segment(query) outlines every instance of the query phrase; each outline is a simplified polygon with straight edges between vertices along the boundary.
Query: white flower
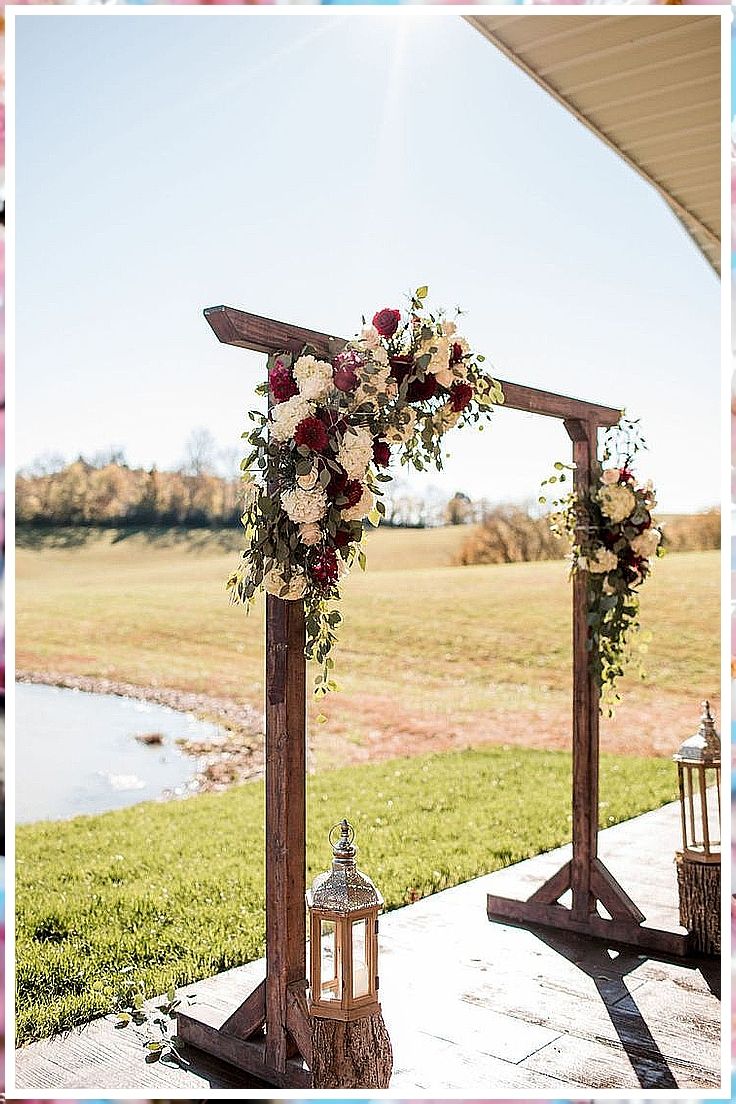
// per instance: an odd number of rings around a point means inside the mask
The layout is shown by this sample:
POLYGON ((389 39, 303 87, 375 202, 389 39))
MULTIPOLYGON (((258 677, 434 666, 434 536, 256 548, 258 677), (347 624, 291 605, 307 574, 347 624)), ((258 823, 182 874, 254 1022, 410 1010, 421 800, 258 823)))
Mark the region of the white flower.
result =
POLYGON ((296 395, 273 407, 271 411, 271 420, 270 431, 272 436, 278 441, 282 443, 292 438, 297 425, 304 419, 314 413, 314 404, 310 402, 302 395, 296 395))
POLYGON ((457 327, 455 323, 448 320, 442 321, 442 330, 443 334, 447 337, 452 337, 456 333, 457 327))
POLYGON ((655 554, 661 539, 661 535, 658 529, 651 527, 645 530, 631 541, 631 547, 635 554, 648 559, 655 554))
POLYGON ((350 521, 361 520, 367 516, 374 507, 375 499, 371 491, 366 487, 364 487, 362 495, 358 503, 354 506, 346 510, 342 511, 341 516, 343 520, 350 521))
POLYGON ((322 539, 322 531, 319 525, 315 522, 301 523, 299 529, 299 538, 304 545, 309 546, 313 546, 319 543, 322 539))
POLYGON ((333 385, 333 369, 329 362, 317 360, 313 355, 302 356, 296 361, 293 371, 300 393, 303 397, 311 400, 318 401, 326 397, 333 385))
POLYGON ((601 474, 600 480, 603 485, 612 485, 618 483, 620 476, 620 468, 611 468, 609 469, 605 469, 601 474))
POLYGON ((363 479, 373 454, 373 439, 371 434, 367 429, 360 427, 351 432, 348 432, 344 435, 337 454, 337 459, 351 479, 363 479))
POLYGON ((325 493, 320 488, 308 491, 296 486, 293 490, 282 492, 281 497, 281 504, 284 511, 291 520, 298 523, 315 522, 321 520, 327 510, 327 499, 325 493))
POLYGON ((588 560, 588 570, 592 573, 600 574, 608 572, 617 568, 618 564, 618 557, 614 552, 604 548, 599 548, 595 552, 588 560))
POLYGON ((282 571, 278 568, 272 568, 265 577, 263 584, 267 593, 279 596, 286 600, 297 600, 303 597, 306 589, 306 576, 301 572, 294 572, 291 576, 286 594, 280 593, 287 584, 282 571))
POLYGON ((388 366, 389 362, 388 354, 386 350, 382 345, 372 350, 372 360, 382 366, 388 366))
POLYGON ((297 482, 300 487, 305 490, 311 490, 315 488, 319 479, 319 472, 317 467, 313 466, 309 471, 304 474, 297 476, 297 482))
POLYGON ((627 486, 618 483, 608 486, 603 486, 598 493, 598 500, 603 513, 614 523, 618 523, 630 516, 636 506, 636 499, 634 494, 627 486))
POLYGON ((373 325, 362 328, 359 342, 365 349, 375 350, 381 346, 381 336, 373 325))
POLYGON ((403 410, 400 423, 387 427, 384 436, 391 443, 404 444, 411 438, 414 432, 416 423, 416 413, 412 408, 408 407, 403 410))

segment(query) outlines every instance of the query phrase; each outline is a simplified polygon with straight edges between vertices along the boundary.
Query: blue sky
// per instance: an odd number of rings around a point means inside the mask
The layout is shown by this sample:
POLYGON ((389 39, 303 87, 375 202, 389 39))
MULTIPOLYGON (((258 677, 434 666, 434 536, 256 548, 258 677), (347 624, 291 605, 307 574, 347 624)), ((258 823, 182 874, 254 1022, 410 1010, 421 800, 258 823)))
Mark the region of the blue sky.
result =
MULTIPOLYGON (((347 336, 378 307, 401 305, 403 292, 428 282, 432 302, 466 309, 465 334, 493 363, 498 376, 626 408, 641 419, 651 448, 641 467, 657 481, 663 510, 694 509, 719 498, 719 285, 659 196, 452 11, 393 10, 362 15, 336 10, 304 15, 115 16, 17 18, 17 460, 22 466, 40 453, 85 454, 120 444, 134 463, 176 464, 193 427, 208 426, 223 449, 238 447, 262 358, 217 344, 201 316, 202 307, 220 302, 347 336)), ((447 472, 414 477, 415 484, 502 500, 536 499, 539 482, 570 447, 559 423, 503 411, 490 430, 450 434, 447 472)))

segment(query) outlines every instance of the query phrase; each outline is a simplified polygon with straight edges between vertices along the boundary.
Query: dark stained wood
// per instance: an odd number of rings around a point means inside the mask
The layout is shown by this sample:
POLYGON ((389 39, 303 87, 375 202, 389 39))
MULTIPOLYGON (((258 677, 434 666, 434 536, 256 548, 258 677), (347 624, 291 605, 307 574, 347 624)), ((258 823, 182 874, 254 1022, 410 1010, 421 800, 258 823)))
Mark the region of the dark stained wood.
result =
POLYGON ((603 863, 596 857, 593 861, 591 871, 591 887, 595 896, 611 915, 614 919, 629 920, 639 925, 645 920, 645 916, 632 899, 620 885, 603 863))
MULTIPOLYGON (((298 352, 305 344, 310 345, 322 356, 334 356, 346 343, 345 339, 331 336, 299 326, 294 326, 222 305, 205 309, 204 316, 221 342, 263 353, 286 351, 298 352)), ((504 405, 509 408, 559 418, 581 418, 595 421, 602 426, 613 425, 620 419, 621 410, 506 381, 499 380, 505 396, 504 405)))
POLYGON ((688 953, 688 937, 680 934, 642 926, 626 920, 608 919, 595 913, 582 917, 576 916, 572 910, 560 905, 546 905, 536 902, 514 900, 490 894, 487 899, 488 916, 496 920, 502 919, 512 923, 548 926, 595 937, 609 944, 620 944, 641 947, 657 953, 680 956, 688 953))
POLYGON ((287 990, 287 1026, 289 1033, 296 1042, 296 1046, 310 1068, 312 1068, 312 1046, 311 1023, 305 989, 302 985, 292 985, 287 990))
MULTIPOLYGON (((578 572, 573 576, 572 615, 573 647, 573 736, 572 744, 573 796, 572 818, 573 852, 571 879, 573 916, 579 921, 594 913, 596 905, 590 882, 592 862, 597 853, 598 801, 599 694, 591 673, 589 658, 588 599, 588 572, 578 572)), ((594 467, 597 463, 597 425, 579 420, 565 420, 565 427, 573 443, 574 490, 582 502, 586 500, 593 478, 594 467)), ((581 509, 579 536, 582 540, 587 536, 588 515, 581 509)))
POLYGON ((542 904, 555 904, 559 899, 571 886, 572 865, 570 861, 562 867, 536 891, 528 898, 529 902, 538 902, 542 904))
POLYGON ((242 1004, 223 1024, 222 1030, 232 1035, 246 1039, 262 1028, 266 1020, 266 984, 264 979, 251 993, 242 1004))
POLYGON ((285 1060, 283 1070, 275 1070, 267 1052, 266 1041, 245 1040, 228 1034, 219 1027, 209 1024, 199 1015, 195 1018, 183 1013, 179 1018, 178 1032, 188 1045, 208 1053, 216 1053, 218 1057, 239 1069, 258 1078, 267 1085, 282 1088, 311 1088, 312 1080, 310 1071, 305 1068, 300 1059, 285 1060))
POLYGON ((287 989, 296 983, 306 985, 306 782, 306 694, 305 627, 303 603, 283 600, 268 594, 266 606, 266 939, 267 974, 266 979, 266 1063, 281 1073, 285 1071, 289 1051, 287 1029, 287 989))

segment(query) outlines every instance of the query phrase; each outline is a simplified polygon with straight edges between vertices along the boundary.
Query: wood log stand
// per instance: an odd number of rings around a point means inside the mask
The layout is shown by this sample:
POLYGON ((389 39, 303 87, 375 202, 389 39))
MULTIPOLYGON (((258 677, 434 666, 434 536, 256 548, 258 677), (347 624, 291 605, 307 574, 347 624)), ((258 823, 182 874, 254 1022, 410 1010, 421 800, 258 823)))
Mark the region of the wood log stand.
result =
POLYGON ((680 853, 676 854, 680 923, 689 931, 692 951, 707 955, 720 955, 721 945, 721 862, 702 863, 685 857, 680 853))
POLYGON ((321 1089, 388 1089, 393 1065, 392 1047, 382 1014, 378 1011, 365 1018, 348 1021, 313 1017, 312 1022, 312 1065, 313 1087, 321 1089))
MULTIPOLYGON (((306 707, 303 605, 268 596, 266 606, 266 979, 227 1015, 194 1007, 178 1017, 180 1038, 272 1086, 301 1089, 314 1086, 313 1053, 316 1038, 336 1057, 324 1062, 317 1075, 325 1086, 346 1087, 368 1076, 378 1085, 386 1073, 390 1049, 377 1022, 346 1030, 312 1023, 306 1003, 306 918, 305 759, 306 707)), ((597 857, 598 781, 598 693, 589 676, 586 578, 578 574, 573 585, 574 702, 573 707, 573 859, 525 903, 489 895, 487 909, 489 917, 525 924, 543 924, 674 954, 685 953, 685 937, 640 927, 643 915, 597 857), (556 902, 571 887, 573 902, 571 910, 556 902), (611 919, 598 915, 596 902, 603 904, 611 919)), ((596 465, 598 428, 618 422, 620 410, 501 380, 507 408, 562 419, 573 444, 576 488, 588 488, 596 465)), ((219 305, 205 310, 206 319, 220 342, 262 353, 298 352, 309 344, 319 356, 331 358, 345 346, 345 340, 219 305)))

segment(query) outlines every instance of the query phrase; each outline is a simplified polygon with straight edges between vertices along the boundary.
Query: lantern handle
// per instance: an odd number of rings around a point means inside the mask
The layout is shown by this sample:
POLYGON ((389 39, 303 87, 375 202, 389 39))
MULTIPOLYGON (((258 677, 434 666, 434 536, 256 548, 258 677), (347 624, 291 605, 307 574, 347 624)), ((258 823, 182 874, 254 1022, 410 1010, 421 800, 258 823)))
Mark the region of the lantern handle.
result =
POLYGON ((333 826, 328 834, 328 840, 334 852, 341 850, 351 846, 355 837, 355 832, 351 824, 344 817, 343 820, 333 826), (337 830, 341 832, 340 838, 336 844, 333 840, 333 833, 337 830))

